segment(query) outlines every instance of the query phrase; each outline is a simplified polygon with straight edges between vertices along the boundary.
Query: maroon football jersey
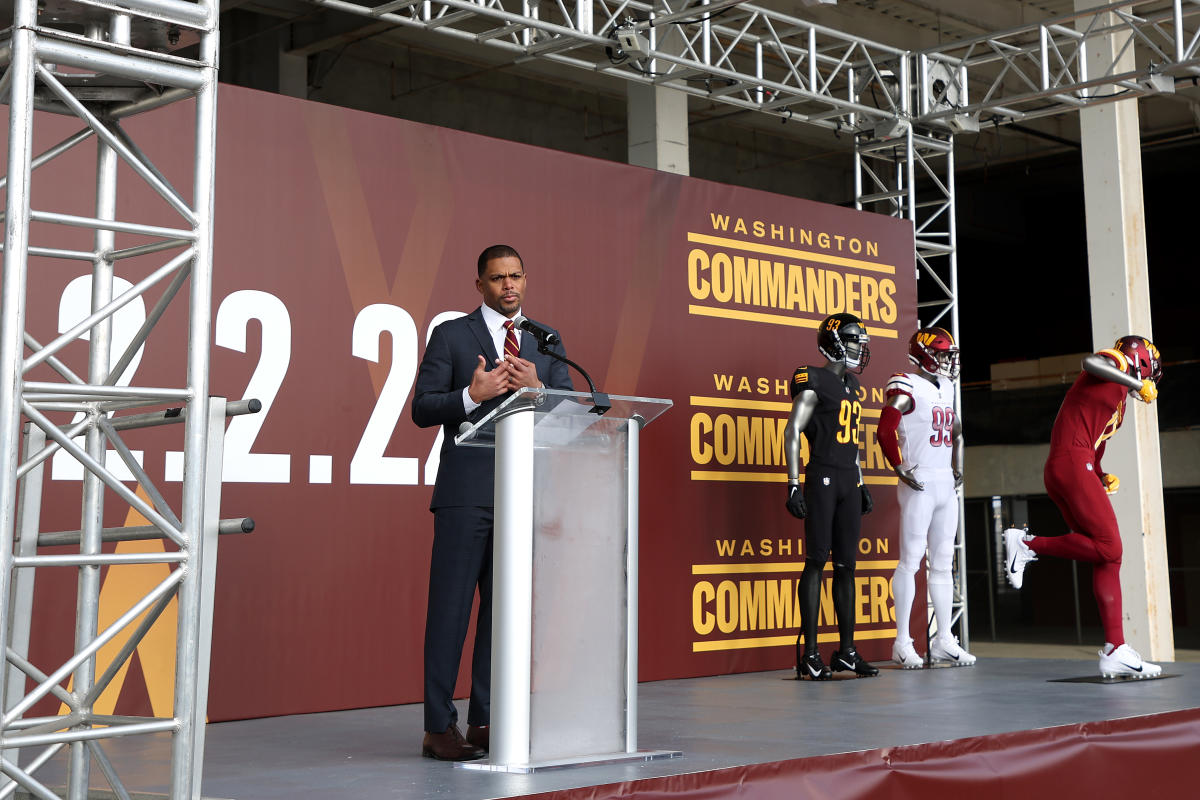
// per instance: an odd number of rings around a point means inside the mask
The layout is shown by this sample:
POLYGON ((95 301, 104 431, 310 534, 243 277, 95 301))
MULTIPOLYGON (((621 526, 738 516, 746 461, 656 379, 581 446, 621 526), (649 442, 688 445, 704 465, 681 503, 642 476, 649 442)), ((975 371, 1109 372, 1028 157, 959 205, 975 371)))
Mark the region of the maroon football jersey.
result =
POLYGON ((1051 435, 1051 455, 1068 449, 1084 449, 1093 452, 1119 428, 1123 421, 1129 388, 1124 385, 1101 379, 1086 372, 1082 372, 1068 391, 1056 418, 1051 435))

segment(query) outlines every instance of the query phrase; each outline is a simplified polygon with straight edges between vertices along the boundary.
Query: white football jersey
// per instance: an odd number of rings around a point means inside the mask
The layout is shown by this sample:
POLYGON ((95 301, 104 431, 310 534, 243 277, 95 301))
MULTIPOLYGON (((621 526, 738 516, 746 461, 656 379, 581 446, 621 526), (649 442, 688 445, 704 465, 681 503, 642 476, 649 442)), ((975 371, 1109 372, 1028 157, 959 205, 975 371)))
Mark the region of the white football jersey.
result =
POLYGON ((889 398, 897 394, 904 394, 912 399, 912 406, 901 418, 897 431, 902 460, 905 466, 919 465, 921 469, 917 479, 936 470, 950 472, 952 467, 953 432, 956 415, 954 408, 954 386, 951 380, 943 376, 938 376, 936 385, 916 374, 898 373, 892 375, 886 387, 886 394, 889 398))

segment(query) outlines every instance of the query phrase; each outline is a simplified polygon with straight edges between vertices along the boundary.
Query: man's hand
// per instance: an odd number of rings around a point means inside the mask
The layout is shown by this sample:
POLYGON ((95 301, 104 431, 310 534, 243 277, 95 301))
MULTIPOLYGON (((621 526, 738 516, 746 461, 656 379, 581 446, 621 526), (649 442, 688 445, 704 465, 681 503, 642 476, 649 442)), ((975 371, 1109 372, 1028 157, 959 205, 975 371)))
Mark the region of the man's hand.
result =
POLYGON ((787 509, 792 515, 798 519, 805 519, 807 515, 807 508, 804 500, 802 487, 794 484, 788 487, 789 492, 786 504, 787 509))
POLYGON ((925 487, 923 483, 915 478, 915 472, 920 466, 915 464, 908 468, 901 466, 896 466, 894 469, 900 481, 916 491, 923 491, 925 487))
POLYGON ((871 513, 873 509, 873 500, 867 487, 865 484, 860 487, 861 491, 861 513, 864 515, 871 513))
POLYGON ((1118 476, 1111 474, 1105 473, 1101 475, 1101 480, 1105 488, 1106 493, 1110 495, 1116 494, 1119 488, 1120 482, 1118 476))
POLYGON ((478 403, 483 403, 508 391, 510 378, 511 366, 498 358, 495 369, 488 371, 486 367, 486 358, 479 354, 477 366, 473 374, 468 390, 471 399, 478 403))
POLYGON ((1139 399, 1148 404, 1155 400, 1158 395, 1157 388, 1153 381, 1147 379, 1142 381, 1142 386, 1137 392, 1139 399))
POLYGON ((535 365, 530 361, 517 357, 509 357, 505 362, 509 368, 507 389, 514 391, 524 387, 537 388, 541 386, 541 382, 538 377, 535 365))

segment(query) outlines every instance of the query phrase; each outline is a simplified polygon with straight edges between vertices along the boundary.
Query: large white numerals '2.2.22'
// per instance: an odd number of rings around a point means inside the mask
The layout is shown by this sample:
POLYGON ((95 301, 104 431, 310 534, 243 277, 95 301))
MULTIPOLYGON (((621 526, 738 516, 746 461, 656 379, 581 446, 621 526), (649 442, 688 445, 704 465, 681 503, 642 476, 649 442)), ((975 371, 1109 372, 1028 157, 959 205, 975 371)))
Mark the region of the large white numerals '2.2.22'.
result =
MULTIPOLYGON (((290 479, 290 455, 254 453, 250 450, 287 372, 291 351, 291 325, 287 310, 279 299, 262 291, 244 290, 230 295, 222 304, 217 315, 216 344, 245 353, 246 326, 250 319, 261 320, 263 333, 262 354, 243 396, 263 402, 261 413, 232 419, 226 436, 224 480, 233 481, 287 483, 290 479)), ((352 332, 351 352, 355 356, 378 364, 383 333, 389 335, 392 351, 389 371, 350 463, 350 484, 411 485, 418 484, 418 458, 383 455, 399 419, 415 379, 418 351, 416 325, 406 310, 392 304, 372 304, 362 309, 356 317, 352 332)), ((424 482, 431 485, 436 477, 442 433, 439 429, 426 463, 424 482)), ((426 337, 441 322, 464 315, 452 310, 432 319, 426 337)))
POLYGON ((220 304, 215 321, 215 343, 219 346, 246 353, 248 323, 254 318, 261 322, 262 344, 260 357, 243 396, 260 400, 262 404, 260 413, 232 417, 226 433, 224 449, 223 480, 227 482, 290 483, 291 456, 284 453, 252 453, 251 448, 268 414, 288 370, 291 352, 291 321, 286 307, 275 295, 255 290, 241 290, 231 294, 220 304))
MULTIPOLYGON (((389 372, 351 463, 350 480, 351 484, 417 484, 418 460, 414 458, 383 456, 384 450, 399 419, 415 378, 418 351, 416 327, 410 315, 403 308, 386 304, 375 304, 364 308, 356 318, 352 339, 352 354, 378 364, 381 333, 389 332, 392 344, 392 357, 389 372)), ((443 432, 439 427, 425 466, 424 483, 433 485, 438 470, 443 432)), ((426 344, 434 328, 446 320, 463 316, 463 312, 451 311, 439 314, 431 321, 426 334, 426 344)))
POLYGON ((392 346, 391 365, 375 406, 350 464, 350 483, 396 485, 418 483, 418 459, 411 457, 390 457, 383 454, 399 418, 415 377, 416 369, 417 335, 415 323, 405 309, 389 304, 373 304, 362 309, 355 320, 352 336, 352 355, 377 363, 380 359, 380 341, 384 331, 390 335, 392 346))
MULTIPOLYGON (((138 297, 116 311, 111 318, 111 331, 109 365, 110 369, 123 354, 144 322, 146 316, 144 300, 138 297)), ((91 313, 92 275, 84 275, 75 278, 66 286, 60 298, 58 318, 58 332, 65 333, 91 313)), ((52 457, 51 477, 55 480, 83 480, 83 466, 66 452, 61 450, 52 457)), ((114 450, 108 450, 105 462, 107 467, 119 480, 132 480, 133 476, 114 450)), ((129 386, 144 352, 144 344, 136 352, 116 383, 120 386, 129 386)), ((112 278, 112 296, 118 296, 132 288, 132 283, 118 276, 112 278)), ((131 453, 140 465, 143 460, 143 451, 136 450, 131 453)), ((78 338, 85 340, 90 339, 90 332, 84 332, 78 338)), ((82 414, 76 414, 71 423, 75 424, 82 419, 82 414)), ((77 437, 75 441, 82 446, 84 437, 77 437)))
MULTIPOLYGON (((435 482, 440 463, 440 450, 444 437, 444 429, 439 426, 425 466, 424 475, 424 483, 432 486, 435 482)), ((434 329, 443 322, 465 316, 465 312, 457 311, 446 311, 435 316, 431 321, 427 329, 425 340, 428 343, 434 329)))
MULTIPOLYGON (((281 388, 290 364, 292 331, 289 312, 279 297, 259 290, 239 290, 224 298, 215 317, 214 344, 244 354, 247 350, 250 321, 257 320, 261 327, 262 344, 259 358, 242 397, 258 399, 263 405, 259 413, 231 418, 225 437, 223 479, 228 482, 290 483, 292 455, 285 453, 263 453, 251 451, 281 388)), ((419 353, 416 326, 408 312, 392 304, 374 304, 363 308, 354 321, 351 349, 353 356, 378 363, 383 333, 391 338, 392 356, 389 371, 350 464, 350 484, 415 485, 419 480, 419 465, 416 457, 391 457, 383 455, 413 385, 419 353)), ((69 284, 60 301, 59 331, 66 330, 90 312, 90 276, 82 276, 69 284)), ((112 361, 120 357, 145 318, 144 305, 139 297, 113 316, 112 361)), ((80 480, 83 467, 63 452, 54 456, 53 477, 58 480, 80 480)), ((439 427, 425 464, 423 482, 428 485, 435 483, 443 434, 439 427)), ((426 343, 437 324, 465 315, 459 311, 446 311, 431 320, 425 336, 426 343)), ((118 382, 129 386, 143 354, 140 348, 118 382)), ((112 451, 106 461, 119 478, 132 479, 112 451)), ((114 278, 114 293, 125 291, 131 286, 121 278, 114 278)), ((135 451, 140 463, 142 452, 135 451)))

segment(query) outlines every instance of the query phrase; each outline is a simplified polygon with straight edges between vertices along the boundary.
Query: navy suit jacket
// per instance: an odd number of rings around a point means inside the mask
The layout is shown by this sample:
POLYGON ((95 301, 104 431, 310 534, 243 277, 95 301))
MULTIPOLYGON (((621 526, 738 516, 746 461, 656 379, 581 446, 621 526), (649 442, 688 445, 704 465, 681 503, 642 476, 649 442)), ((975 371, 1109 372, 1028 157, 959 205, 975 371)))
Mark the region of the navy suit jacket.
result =
MULTIPOLYGON (((485 416, 510 395, 506 394, 487 401, 468 416, 463 407, 462 389, 469 385, 481 354, 491 369, 498 357, 492 338, 483 321, 481 309, 477 308, 468 315, 442 323, 432 333, 417 375, 411 418, 419 427, 444 426, 439 470, 430 507, 468 506, 489 507, 494 506, 494 450, 490 448, 457 446, 454 441, 462 422, 469 420, 473 422, 485 416)), ((522 332, 520 357, 535 364, 539 378, 547 388, 573 390, 567 365, 539 352, 533 335, 522 332)), ((550 349, 564 355, 560 343, 550 349)))

